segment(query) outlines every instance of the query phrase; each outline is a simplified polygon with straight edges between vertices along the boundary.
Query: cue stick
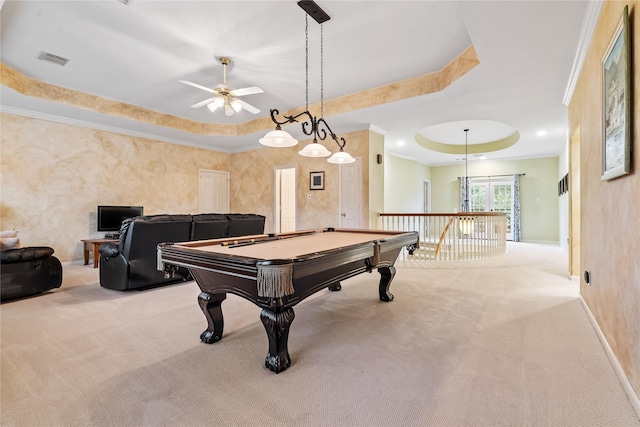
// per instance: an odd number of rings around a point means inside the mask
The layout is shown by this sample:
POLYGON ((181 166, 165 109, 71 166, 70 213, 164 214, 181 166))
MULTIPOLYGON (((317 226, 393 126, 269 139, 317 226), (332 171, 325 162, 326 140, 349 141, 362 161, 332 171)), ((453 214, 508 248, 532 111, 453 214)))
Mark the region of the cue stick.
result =
POLYGON ((232 248, 250 245, 278 240, 285 239, 280 237, 275 237, 273 238, 268 238, 261 240, 257 241, 254 239, 250 239, 252 240, 226 245, 230 248, 232 248))
POLYGON ((224 246, 228 246, 230 248, 238 247, 256 244, 291 238, 316 234, 319 233, 315 230, 310 231, 294 233, 290 235, 286 236, 278 236, 267 238, 260 240, 252 239, 245 241, 240 241, 236 240, 232 242, 224 242, 220 245, 224 246))

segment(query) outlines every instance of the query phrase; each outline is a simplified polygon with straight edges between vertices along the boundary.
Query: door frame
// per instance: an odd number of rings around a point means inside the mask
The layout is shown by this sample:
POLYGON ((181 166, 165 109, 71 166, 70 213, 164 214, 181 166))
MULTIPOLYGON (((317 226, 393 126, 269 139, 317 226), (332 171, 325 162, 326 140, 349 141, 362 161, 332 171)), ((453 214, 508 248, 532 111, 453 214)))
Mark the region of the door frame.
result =
POLYGON ((431 180, 424 179, 423 182, 423 209, 424 213, 431 213, 432 209, 431 197, 432 195, 432 187, 431 180))
POLYGON ((297 186, 298 170, 297 165, 283 165, 274 167, 274 213, 273 232, 276 233, 280 231, 280 223, 281 217, 280 213, 281 207, 280 189, 281 185, 281 171, 292 169, 294 170, 294 176, 296 180, 296 184, 294 188, 293 195, 294 204, 296 209, 294 221, 297 229, 298 210, 297 199, 297 186))
POLYGON ((506 179, 503 177, 489 178, 472 179, 470 182, 470 188, 474 186, 485 186, 486 189, 485 194, 485 211, 494 212, 494 200, 493 195, 495 194, 491 190, 493 185, 510 185, 511 189, 511 204, 510 208, 511 218, 511 232, 506 234, 506 240, 513 240, 513 215, 515 202, 514 199, 514 190, 515 184, 513 179, 506 179))

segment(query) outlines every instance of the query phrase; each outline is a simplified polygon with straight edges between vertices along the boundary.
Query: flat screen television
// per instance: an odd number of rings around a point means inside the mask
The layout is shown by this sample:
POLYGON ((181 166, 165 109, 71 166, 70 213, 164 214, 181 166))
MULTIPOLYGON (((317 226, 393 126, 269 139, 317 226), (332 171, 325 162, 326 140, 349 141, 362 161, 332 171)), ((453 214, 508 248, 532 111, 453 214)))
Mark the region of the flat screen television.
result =
POLYGON ((97 207, 97 231, 112 232, 119 232, 122 221, 125 219, 143 215, 143 206, 109 206, 101 205, 97 207))

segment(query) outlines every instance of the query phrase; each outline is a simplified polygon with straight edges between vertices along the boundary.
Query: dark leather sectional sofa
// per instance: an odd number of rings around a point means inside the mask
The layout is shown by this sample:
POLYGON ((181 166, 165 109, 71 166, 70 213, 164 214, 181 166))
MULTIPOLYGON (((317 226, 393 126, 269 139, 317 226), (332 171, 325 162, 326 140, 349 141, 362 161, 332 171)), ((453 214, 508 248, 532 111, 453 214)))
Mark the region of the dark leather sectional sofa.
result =
POLYGON ((101 287, 117 290, 141 289, 174 283, 188 279, 188 270, 179 268, 173 277, 166 278, 162 272, 157 270, 157 244, 164 242, 180 242, 260 234, 264 233, 265 216, 255 214, 198 214, 196 215, 158 215, 142 216, 122 221, 118 243, 104 243, 99 247, 100 257, 99 274, 101 287))

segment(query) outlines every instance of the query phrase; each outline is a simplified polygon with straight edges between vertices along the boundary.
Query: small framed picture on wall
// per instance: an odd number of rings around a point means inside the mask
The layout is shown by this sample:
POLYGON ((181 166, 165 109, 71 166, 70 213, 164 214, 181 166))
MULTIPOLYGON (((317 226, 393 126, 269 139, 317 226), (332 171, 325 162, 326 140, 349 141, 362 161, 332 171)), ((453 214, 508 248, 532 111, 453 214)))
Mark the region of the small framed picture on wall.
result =
POLYGON ((317 171, 315 172, 310 172, 310 190, 324 190, 324 178, 325 174, 324 171, 317 171))

